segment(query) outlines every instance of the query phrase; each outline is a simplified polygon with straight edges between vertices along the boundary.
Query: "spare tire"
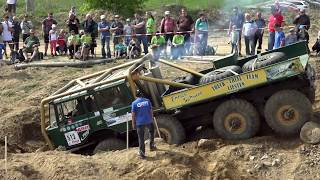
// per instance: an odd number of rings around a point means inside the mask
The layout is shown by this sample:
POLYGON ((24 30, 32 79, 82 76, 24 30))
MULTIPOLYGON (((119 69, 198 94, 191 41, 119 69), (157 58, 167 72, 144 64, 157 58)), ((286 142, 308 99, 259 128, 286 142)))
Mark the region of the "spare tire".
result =
POLYGON ((218 69, 215 70, 204 75, 200 80, 199 84, 205 84, 222 79, 235 75, 234 74, 233 72, 240 74, 242 71, 241 67, 239 66, 234 65, 232 66, 228 66, 218 69))
POLYGON ((271 53, 263 55, 256 60, 256 59, 251 60, 244 64, 242 68, 243 72, 253 71, 252 70, 252 69, 256 69, 264 67, 281 61, 286 59, 286 57, 285 53, 281 52, 274 52, 272 53, 271 53))

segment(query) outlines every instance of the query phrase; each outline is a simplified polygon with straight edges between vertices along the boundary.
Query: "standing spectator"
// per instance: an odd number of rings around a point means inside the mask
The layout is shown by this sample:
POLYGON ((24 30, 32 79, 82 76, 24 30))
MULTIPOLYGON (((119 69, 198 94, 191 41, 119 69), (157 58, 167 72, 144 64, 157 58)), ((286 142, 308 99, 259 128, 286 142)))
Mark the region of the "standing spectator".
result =
POLYGON ((25 14, 21 23, 20 22, 20 26, 22 31, 22 36, 23 42, 25 41, 28 36, 29 38, 29 34, 30 30, 34 27, 33 26, 32 22, 28 19, 28 15, 26 14, 25 14))
POLYGON ((57 55, 56 52, 57 43, 58 39, 58 33, 56 27, 56 25, 54 24, 52 24, 52 28, 49 32, 49 39, 50 45, 51 55, 52 57, 57 55))
POLYGON ((300 9, 299 13, 300 14, 296 16, 293 22, 293 23, 296 27, 297 32, 299 31, 299 27, 302 25, 305 26, 305 30, 309 30, 310 26, 310 20, 309 16, 305 14, 305 9, 300 9))
POLYGON ((238 45, 240 37, 239 30, 238 32, 237 27, 238 26, 234 25, 232 27, 231 36, 230 34, 231 40, 230 38, 231 48, 231 54, 234 53, 238 55, 239 54, 238 45))
POLYGON ((78 34, 74 34, 76 33, 72 30, 70 31, 71 35, 68 37, 67 44, 69 51, 69 56, 70 54, 69 58, 72 59, 73 59, 74 54, 79 50, 80 44, 80 38, 78 34))
POLYGON ((184 36, 178 31, 176 35, 174 35, 172 43, 173 48, 171 49, 173 50, 171 59, 176 59, 180 60, 182 55, 183 55, 184 43, 184 36))
POLYGON ((281 11, 279 11, 273 6, 272 8, 271 6, 271 11, 272 15, 269 18, 269 22, 268 27, 269 33, 268 46, 268 50, 272 50, 274 46, 275 36, 275 31, 274 27, 276 23, 277 24, 281 26, 280 27, 282 26, 284 18, 283 17, 281 14, 281 11))
POLYGON ((296 42, 297 42, 297 35, 294 28, 292 28, 289 30, 289 34, 286 36, 285 41, 285 45, 287 46, 296 42))
POLYGON ((35 0, 25 0, 26 8, 26 13, 33 15, 34 15, 35 6, 34 1, 35 0))
POLYGON ((251 20, 251 18, 250 14, 246 13, 245 16, 245 23, 243 25, 243 30, 242 30, 245 42, 246 54, 247 56, 254 55, 255 48, 254 43, 254 38, 257 28, 257 26, 254 21, 251 20))
POLYGON ((144 137, 145 133, 144 133, 146 128, 148 128, 150 137, 150 150, 152 151, 156 150, 156 147, 154 143, 154 132, 153 119, 153 115, 152 106, 150 100, 143 98, 143 96, 141 92, 137 92, 136 95, 136 99, 132 104, 132 109, 131 107, 132 115, 132 127, 133 129, 137 129, 138 138, 139 142, 139 155, 141 158, 145 158, 145 145, 144 143, 145 139, 144 137))
POLYGON ((16 13, 16 4, 17 0, 8 0, 6 1, 7 3, 8 13, 10 14, 8 14, 11 19, 16 13))
POLYGON ((112 33, 113 38, 114 50, 114 56, 115 54, 115 45, 118 44, 119 40, 123 34, 123 30, 124 26, 123 25, 119 20, 119 15, 115 15, 114 17, 114 21, 111 25, 111 29, 110 29, 112 33))
POLYGON ((132 38, 131 37, 133 33, 133 31, 131 25, 129 17, 127 20, 126 18, 126 24, 124 26, 125 44, 128 46, 129 46, 129 44, 132 38))
POLYGON ((86 20, 83 23, 83 27, 85 32, 87 31, 91 36, 92 37, 90 47, 91 55, 94 55, 94 49, 96 46, 96 40, 95 40, 98 35, 98 25, 93 19, 91 14, 87 14, 86 16, 86 20))
MULTIPOLYGON (((194 22, 191 16, 187 14, 187 13, 186 9, 181 9, 181 13, 177 22, 177 25, 178 31, 182 32, 184 36, 185 50, 189 51, 190 49, 191 44, 190 39, 190 32, 188 31, 192 31, 192 29, 194 22)), ((186 51, 183 52, 186 53, 186 51)))
POLYGON ((26 62, 30 62, 35 59, 38 55, 39 52, 38 47, 40 46, 40 42, 37 36, 35 36, 35 31, 32 29, 30 29, 29 35, 31 35, 27 38, 26 39, 24 43, 23 54, 23 55, 26 61, 26 62), (27 53, 32 53, 32 55, 30 59, 28 57, 27 53))
POLYGON ((146 23, 143 17, 142 17, 137 13, 135 13, 135 20, 133 22, 133 26, 135 33, 136 36, 139 44, 143 44, 144 52, 146 55, 148 52, 148 45, 146 33, 146 23))
POLYGON ((154 17, 151 12, 146 12, 147 20, 146 24, 147 32, 148 36, 147 34, 147 41, 150 45, 152 37, 155 32, 156 32, 155 21, 154 17))
POLYGON ((165 16, 161 21, 160 30, 161 28, 160 32, 165 34, 164 35, 166 42, 167 47, 169 45, 167 44, 171 45, 168 43, 170 40, 170 43, 172 42, 175 30, 175 26, 176 26, 174 19, 170 17, 170 11, 165 11, 165 16))
POLYGON ((5 48, 3 38, 3 32, 2 34, 3 30, 3 26, 1 22, 0 25, 0 67, 2 65, 3 55, 3 53, 2 53, 5 48))
POLYGON ((160 57, 160 55, 161 51, 165 48, 165 39, 162 35, 161 36, 159 31, 157 31, 155 36, 152 37, 151 42, 151 47, 153 55, 152 63, 153 62, 154 64, 156 60, 157 61, 160 57))
POLYGON ((255 49, 258 42, 257 52, 256 50, 257 54, 260 54, 262 50, 262 45, 263 39, 264 29, 266 26, 265 20, 262 17, 262 16, 261 12, 257 12, 256 16, 255 23, 256 24, 258 29, 257 30, 254 37, 254 51, 255 53, 255 49))
POLYGON ((13 46, 12 39, 13 39, 12 35, 13 29, 13 24, 9 21, 9 17, 7 14, 4 18, 4 21, 2 22, 3 30, 3 34, 2 32, 4 44, 4 53, 7 60, 8 56, 6 50, 6 45, 8 44, 10 48, 10 52, 14 51, 13 50, 13 46))
POLYGON ((52 28, 53 23, 54 24, 57 25, 57 21, 54 19, 53 18, 53 13, 49 12, 51 13, 48 13, 48 17, 43 20, 42 23, 42 30, 44 38, 45 47, 45 51, 44 56, 47 56, 47 53, 49 41, 49 32, 52 28))
POLYGON ((70 14, 68 19, 67 22, 66 22, 69 29, 69 32, 73 31, 76 33, 74 34, 79 34, 80 21, 79 20, 74 14, 70 14))
POLYGON ((275 24, 274 28, 275 30, 275 40, 273 49, 277 49, 285 46, 285 35, 283 31, 282 32, 282 28, 279 24, 275 24))
POLYGON ((19 50, 19 37, 21 32, 20 23, 18 20, 18 19, 15 15, 13 18, 13 31, 12 33, 14 46, 14 50, 17 51, 19 50))
POLYGON ((105 15, 101 15, 100 17, 101 21, 98 25, 98 30, 100 33, 101 46, 102 58, 106 58, 106 55, 109 58, 111 58, 110 45, 110 23, 106 20, 106 16, 105 15), (107 49, 107 54, 106 52, 107 49))
POLYGON ((195 40, 196 44, 197 54, 203 56, 201 55, 205 55, 205 51, 207 46, 208 36, 209 24, 205 14, 204 13, 200 13, 200 17, 196 20, 195 27, 195 40))
POLYGON ((240 35, 239 38, 238 48, 239 50, 239 54, 241 57, 241 37, 243 26, 243 24, 245 20, 243 13, 237 8, 239 7, 234 7, 233 10, 233 14, 230 18, 229 29, 229 35, 231 31, 233 25, 236 25, 236 30, 238 30, 240 35))

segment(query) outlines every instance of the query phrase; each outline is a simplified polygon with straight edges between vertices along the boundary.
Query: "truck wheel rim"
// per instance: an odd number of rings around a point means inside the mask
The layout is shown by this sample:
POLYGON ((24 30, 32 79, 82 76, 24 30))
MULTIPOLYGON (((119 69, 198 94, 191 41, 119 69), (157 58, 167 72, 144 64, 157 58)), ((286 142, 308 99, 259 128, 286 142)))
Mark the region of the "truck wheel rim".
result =
POLYGON ((227 131, 232 133, 233 134, 240 134, 244 132, 246 128, 247 124, 245 118, 242 114, 238 113, 231 113, 226 116, 224 122, 224 126, 227 131))
POLYGON ((297 123, 299 121, 299 117, 300 115, 298 111, 296 109, 289 105, 285 105, 281 107, 280 107, 277 112, 277 118, 280 123, 284 125, 291 125, 297 123))
MULTIPOLYGON (((172 139, 170 133, 167 129, 161 128, 159 128, 160 133, 161 137, 165 142, 170 143, 172 139)), ((159 136, 158 133, 157 136, 159 136)))

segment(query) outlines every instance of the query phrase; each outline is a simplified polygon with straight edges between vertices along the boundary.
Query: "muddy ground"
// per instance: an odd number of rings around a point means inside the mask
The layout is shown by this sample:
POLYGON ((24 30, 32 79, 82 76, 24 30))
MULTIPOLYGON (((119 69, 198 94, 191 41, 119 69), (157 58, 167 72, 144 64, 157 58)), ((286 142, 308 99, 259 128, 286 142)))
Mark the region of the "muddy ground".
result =
MULTIPOLYGON (((159 150, 155 152, 147 151, 148 159, 142 160, 137 157, 137 148, 113 152, 107 152, 92 156, 78 155, 63 151, 52 151, 40 152, 44 145, 40 129, 39 107, 41 99, 52 93, 74 78, 102 70, 123 63, 124 59, 115 62, 83 69, 73 68, 30 68, 23 70, 15 71, 12 66, 0 66, 0 179, 48 179, 109 179, 113 178, 124 179, 320 179, 320 156, 319 145, 304 145, 298 137, 286 138, 280 138, 271 132, 262 134, 258 137, 242 141, 224 141, 215 136, 211 129, 199 131, 190 142, 179 146, 169 146, 158 140, 157 143, 159 150), (5 173, 4 162, 4 136, 8 136, 8 174, 5 173)), ((219 55, 229 53, 230 47, 226 44, 227 38, 211 38, 209 42, 219 45, 218 50, 219 55)), ((166 78, 174 78, 184 74, 169 67, 163 66, 163 73, 166 78)), ((198 70, 205 69, 212 64, 178 62, 176 63, 198 70)), ((320 111, 319 97, 320 93, 319 88, 320 84, 317 80, 316 100, 313 111, 320 111)), ((319 73, 320 65, 316 61, 320 58, 312 57, 311 63, 319 73)), ((43 61, 68 61, 66 57, 57 57, 43 61)))

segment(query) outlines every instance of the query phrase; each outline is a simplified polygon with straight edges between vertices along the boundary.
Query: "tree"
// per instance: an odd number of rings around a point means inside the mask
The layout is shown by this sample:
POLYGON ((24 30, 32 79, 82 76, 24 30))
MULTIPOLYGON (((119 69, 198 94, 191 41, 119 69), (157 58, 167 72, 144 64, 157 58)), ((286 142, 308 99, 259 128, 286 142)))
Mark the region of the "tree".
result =
POLYGON ((132 16, 135 12, 136 10, 140 10, 143 6, 144 2, 148 0, 87 0, 83 5, 82 9, 86 10, 99 9, 104 9, 109 10, 114 13, 117 14, 119 14, 123 16, 128 17, 132 16))

